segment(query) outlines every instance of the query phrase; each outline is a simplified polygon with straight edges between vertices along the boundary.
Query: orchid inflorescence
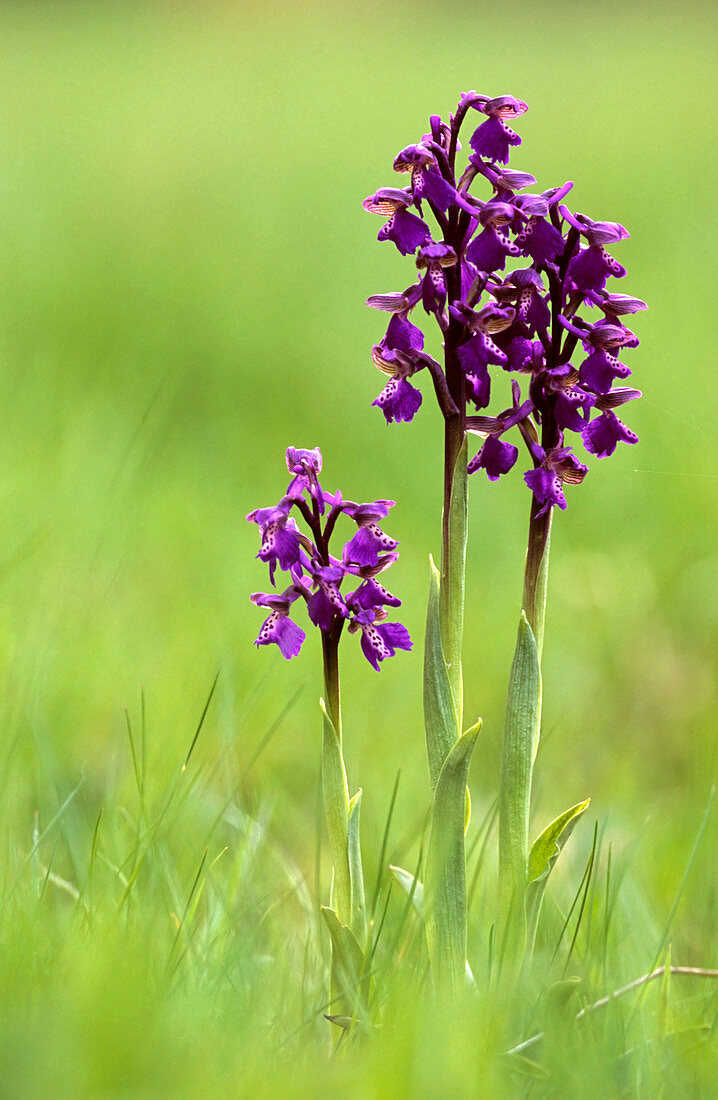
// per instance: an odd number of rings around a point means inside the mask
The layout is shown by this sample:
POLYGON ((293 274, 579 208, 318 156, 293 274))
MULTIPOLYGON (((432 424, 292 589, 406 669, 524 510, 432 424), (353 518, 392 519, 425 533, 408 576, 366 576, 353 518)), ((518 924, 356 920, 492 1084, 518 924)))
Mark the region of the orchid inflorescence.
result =
POLYGON ((493 98, 470 91, 463 95, 449 125, 432 115, 429 133, 396 155, 394 170, 411 175, 408 188, 384 187, 363 201, 365 210, 388 217, 377 238, 393 241, 402 255, 415 254, 420 279, 403 292, 372 295, 366 304, 392 314, 386 333, 372 353, 373 362, 390 379, 375 401, 388 422, 412 420, 423 398, 412 383, 419 370, 428 368, 444 417, 485 440, 467 468, 470 474, 482 467, 493 482, 516 465, 518 448, 501 437, 516 426, 529 452, 533 467, 524 474, 541 514, 566 505, 563 484, 580 483, 588 471, 564 439, 564 432, 579 433, 585 450, 599 458, 613 454, 618 442, 637 443, 637 435, 622 423, 614 410, 641 395, 639 390, 612 385, 632 373, 618 358, 620 349, 636 347, 638 339, 622 322, 625 316, 647 307, 639 298, 605 291, 608 276, 623 277, 626 270, 609 253, 606 247, 629 236, 624 226, 571 213, 564 201, 573 183, 539 193, 520 193, 537 182, 531 174, 507 168, 510 148, 522 142, 508 122, 524 114, 528 105, 509 94, 493 98), (424 352, 424 332, 408 318, 418 303, 438 322, 444 340, 445 367, 424 352), (491 399, 490 364, 512 374, 510 407, 493 416, 483 413, 491 399), (458 178, 455 164, 460 126, 471 109, 487 116, 470 137, 471 154, 464 172, 458 178), (473 197, 469 188, 481 176, 494 191, 488 201, 473 197), (424 219, 424 205, 430 209, 439 230, 436 241, 424 219), (583 305, 603 315, 592 323, 576 314, 583 305), (587 354, 577 368, 570 362, 579 343, 587 354), (508 260, 520 263, 522 257, 531 262, 504 275, 508 260), (523 400, 519 376, 527 379, 523 400))
POLYGON ((349 633, 360 633, 362 652, 377 671, 384 658, 394 655, 396 648, 410 649, 412 642, 403 624, 385 622, 388 607, 396 608, 402 603, 375 579, 398 559, 397 542, 382 531, 379 524, 395 503, 384 499, 362 505, 343 499, 341 493, 327 493, 317 480, 323 464, 320 449, 287 448, 286 463, 292 478, 285 494, 276 506, 251 511, 246 519, 259 525, 262 539, 259 559, 268 563, 270 579, 273 585, 276 566, 290 574, 291 584, 281 593, 255 593, 250 597, 255 604, 270 610, 256 640, 256 646, 276 643, 286 659, 298 655, 306 634, 289 616, 290 608, 299 599, 305 600, 310 621, 324 633, 338 639, 346 623, 349 633), (328 548, 338 519, 343 514, 356 522, 358 529, 343 547, 341 558, 332 557, 328 548), (354 590, 344 594, 341 589, 343 583, 360 582, 354 590), (309 531, 309 536, 301 531, 292 513, 293 509, 309 531))

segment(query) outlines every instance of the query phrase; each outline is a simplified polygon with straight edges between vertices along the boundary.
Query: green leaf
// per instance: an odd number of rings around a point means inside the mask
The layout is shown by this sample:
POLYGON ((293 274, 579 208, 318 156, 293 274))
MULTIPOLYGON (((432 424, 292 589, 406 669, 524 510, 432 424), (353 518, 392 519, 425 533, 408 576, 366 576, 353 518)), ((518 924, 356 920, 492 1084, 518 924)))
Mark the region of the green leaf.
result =
POLYGON ((445 760, 437 783, 432 810, 431 831, 427 855, 424 898, 427 938, 435 985, 459 989, 465 981, 467 920, 466 915, 466 880, 464 834, 466 784, 471 756, 481 725, 480 721, 460 737, 445 760))
POLYGON ((339 919, 342 923, 349 924, 352 909, 351 890, 351 879, 348 850, 349 816, 349 801, 346 774, 340 744, 334 727, 323 700, 319 700, 323 718, 322 779, 323 796, 330 851, 334 873, 334 885, 336 906, 339 919))
POLYGON ((349 804, 348 835, 347 847, 350 877, 351 897, 351 918, 350 927, 361 944, 367 940, 365 897, 360 842, 360 812, 362 792, 360 788, 349 804))
POLYGON ((562 849, 569 838, 578 820, 589 806, 590 798, 565 811, 546 828, 533 843, 529 856, 525 903, 527 923, 527 940, 529 948, 533 948, 540 911, 549 876, 562 849))
POLYGON ((370 993, 370 976, 364 972, 364 954, 352 930, 340 921, 336 912, 328 907, 322 907, 321 912, 329 931, 332 944, 334 973, 340 984, 339 994, 346 1000, 349 1006, 348 1015, 355 1016, 359 1010, 363 1019, 368 1019, 367 1007, 370 993))
POLYGON ((448 545, 443 546, 440 594, 441 628, 444 652, 460 731, 462 724, 463 692, 461 662, 463 629, 467 533, 468 523, 467 442, 465 437, 458 453, 452 479, 452 486, 448 522, 448 545))
POLYGON ((424 917, 424 889, 422 883, 418 881, 413 874, 402 868, 394 865, 389 865, 389 869, 397 882, 400 886, 410 898, 414 909, 418 917, 423 921, 424 917))
POLYGON ((423 681, 423 704, 427 751, 432 792, 435 788, 444 760, 459 737, 459 726, 442 641, 440 615, 440 575, 430 555, 430 589, 427 615, 423 681))
POLYGON ((528 846, 530 801, 533 766, 538 746, 541 708, 541 677, 536 641, 526 617, 522 611, 510 677, 504 731, 499 808, 499 884, 500 936, 501 952, 516 956, 523 952, 526 940, 526 928, 524 910, 524 895, 528 878, 528 846))

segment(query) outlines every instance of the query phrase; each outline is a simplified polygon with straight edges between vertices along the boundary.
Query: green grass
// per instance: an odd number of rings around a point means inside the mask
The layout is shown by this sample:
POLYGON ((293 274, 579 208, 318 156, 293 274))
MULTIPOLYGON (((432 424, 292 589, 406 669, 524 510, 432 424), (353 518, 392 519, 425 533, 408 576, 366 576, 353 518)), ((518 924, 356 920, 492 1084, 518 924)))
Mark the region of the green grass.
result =
MULTIPOLYGON (((485 5, 456 5, 448 23, 435 5, 392 5, 25 4, 0 9, 0 375, 2 751, 0 762, 0 1044, 5 1095, 274 1095, 288 1084, 293 1095, 426 1096, 529 1089, 494 1055, 545 1029, 541 1061, 554 1075, 530 1094, 657 1095, 656 1073, 670 1095, 710 1095, 712 1042, 660 1042, 661 985, 652 982, 635 1013, 633 994, 570 1030, 565 1016, 651 969, 717 776, 715 718, 718 450, 712 417, 717 395, 713 336, 716 12, 698 5, 559 5, 502 12, 485 5), (428 402, 413 425, 387 429, 371 402, 380 385, 367 353, 382 324, 362 303, 369 293, 407 286, 412 266, 379 244, 360 199, 392 179, 391 157, 469 87, 528 100, 515 166, 535 172, 542 187, 574 179, 576 207, 631 229, 619 255, 630 272, 621 288, 649 301, 630 363, 645 397, 630 414, 642 443, 593 468, 555 524, 544 659, 545 705, 534 822, 541 828, 562 808, 590 794, 593 802, 552 880, 534 985, 516 1000, 492 990, 461 1008, 461 1024, 413 996, 418 930, 395 888, 378 949, 384 1004, 381 1031, 331 1056, 325 1021, 327 941, 316 912, 329 891, 325 858, 317 881, 320 655, 314 638, 291 664, 251 645, 261 618, 247 596, 266 582, 245 512, 271 502, 284 487, 283 448, 322 444, 327 485, 355 497, 396 499, 391 531, 403 545, 394 580, 416 647, 376 675, 349 644, 344 655, 345 750, 352 789, 360 784, 368 882, 376 881, 383 830, 397 772, 402 771, 385 861, 415 869, 428 801, 419 682, 429 554, 439 549, 440 419, 428 402), (593 820, 600 842, 572 955, 578 900, 553 965, 550 959, 590 855, 593 820), (583 978, 570 1009, 539 1004, 542 988, 564 974, 583 978), (181 771, 217 671, 218 684, 186 770, 181 771)), ((512 486, 473 481, 467 588, 466 715, 485 719, 472 764, 473 836, 496 797, 505 694, 517 618, 528 499, 518 478, 512 486)), ((669 932, 674 964, 718 966, 715 920, 718 825, 711 816, 669 932)), ((495 885, 494 834, 473 896, 469 958, 483 990, 495 885)), ((679 1025, 713 1021, 717 1007, 711 982, 675 977, 669 1003, 679 1025)))

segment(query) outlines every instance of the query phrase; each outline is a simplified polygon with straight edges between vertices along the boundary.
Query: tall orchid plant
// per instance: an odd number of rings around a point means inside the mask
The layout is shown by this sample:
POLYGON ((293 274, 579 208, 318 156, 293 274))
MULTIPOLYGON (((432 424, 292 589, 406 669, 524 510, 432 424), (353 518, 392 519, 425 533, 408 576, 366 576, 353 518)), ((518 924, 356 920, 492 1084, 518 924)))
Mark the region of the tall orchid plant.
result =
MULTIPOLYGON (((619 442, 634 444, 638 438, 615 411, 641 393, 620 383, 632 373, 618 355, 639 342, 623 319, 646 307, 640 299, 606 290, 607 280, 626 271, 606 248, 629 236, 624 226, 571 212, 566 202, 572 182, 536 194, 534 176, 507 167, 511 148, 522 144, 512 125, 528 107, 509 94, 493 98, 469 91, 447 123, 432 115, 429 132, 397 154, 393 169, 409 176, 408 187, 383 187, 363 201, 365 210, 386 218, 377 238, 392 241, 403 256, 415 255, 419 276, 405 291, 371 295, 367 305, 391 315, 385 334, 372 351, 373 362, 389 379, 374 402, 389 423, 411 421, 422 405, 421 372, 430 378, 444 421, 444 487, 440 570, 432 569, 424 664, 425 729, 433 804, 422 901, 434 984, 455 988, 466 979, 467 930, 464 837, 469 817, 466 778, 480 723, 463 733, 462 645, 469 475, 481 470, 494 482, 515 468, 523 444, 528 467, 522 475, 531 495, 521 620, 508 691, 499 798, 499 961, 509 969, 521 964, 532 949, 546 880, 587 800, 562 813, 530 844, 530 787, 540 732, 542 652, 550 530, 554 508, 566 509, 565 487, 582 483, 589 469, 574 452, 572 440, 598 459, 612 455, 619 442), (419 306, 442 333, 443 363, 424 351, 425 334, 412 317, 419 306), (474 111, 485 117, 470 136, 468 162, 457 169, 460 129, 474 111), (476 454, 468 458, 468 435, 482 441, 476 454), (485 187, 482 198, 472 192, 477 182, 485 187), (498 412, 487 411, 498 395, 498 412)), ((320 452, 288 449, 287 462, 293 479, 279 505, 249 514, 262 531, 261 559, 290 573, 291 584, 281 595, 254 594, 253 602, 271 609, 256 644, 277 643, 287 658, 297 653, 305 634, 288 618, 291 605, 301 598, 322 634, 325 682, 324 793, 334 872, 334 902, 325 912, 333 940, 335 983, 366 992, 366 940, 358 833, 358 798, 349 803, 342 756, 337 652, 341 631, 360 632, 363 652, 373 666, 411 643, 404 626, 384 622, 388 610, 399 603, 375 578, 395 561, 397 545, 378 526, 393 502, 356 505, 320 489, 320 452), (329 539, 342 512, 359 526, 337 559, 329 553, 329 539), (302 534, 290 513, 295 508, 310 534, 302 534), (340 586, 356 581, 359 587, 347 595, 340 586)), ((419 887, 411 875, 403 877, 413 892, 419 887)))

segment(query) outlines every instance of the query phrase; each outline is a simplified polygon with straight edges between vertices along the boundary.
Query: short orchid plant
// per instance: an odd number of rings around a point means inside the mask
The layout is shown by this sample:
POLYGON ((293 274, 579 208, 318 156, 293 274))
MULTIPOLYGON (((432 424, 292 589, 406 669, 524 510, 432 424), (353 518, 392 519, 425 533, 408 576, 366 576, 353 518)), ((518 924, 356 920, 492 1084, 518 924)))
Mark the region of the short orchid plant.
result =
MULTIPOLYGON (((440 569, 432 563, 422 688, 432 802, 430 832, 422 876, 395 869, 398 881, 420 905, 435 988, 455 990, 472 980, 467 961, 467 899, 464 840, 469 821, 468 768, 481 722, 464 730, 462 653, 469 475, 482 470, 491 482, 510 473, 525 453, 523 479, 531 494, 522 609, 508 692, 499 794, 499 877, 494 971, 517 974, 531 957, 547 879, 562 848, 589 801, 581 801, 558 816, 531 843, 530 800, 541 718, 541 670, 549 543, 554 508, 566 509, 565 487, 583 483, 589 468, 572 449, 578 441, 588 455, 603 458, 638 438, 615 411, 641 395, 622 383, 632 372, 619 356, 639 343, 624 318, 646 308, 642 300, 607 290, 607 281, 626 273, 607 248, 629 236, 623 226, 572 212, 567 204, 571 181, 536 193, 534 176, 507 167, 510 150, 522 142, 512 127, 528 106, 511 95, 464 94, 448 123, 432 115, 429 132, 397 154, 393 169, 409 177, 407 187, 382 187, 363 201, 364 209, 385 218, 377 238, 393 242, 403 256, 415 255, 418 278, 404 291, 372 294, 367 305, 391 315, 385 334, 372 350, 372 360, 388 380, 374 402, 389 423, 411 421, 422 405, 421 378, 429 378, 444 419, 444 488, 440 569), (415 313, 420 309, 442 334, 443 363, 429 355, 415 313), (483 118, 470 135, 468 162, 457 168, 460 128, 477 113, 483 118), (468 436, 480 439, 479 450, 469 458, 468 436)), ((405 626, 385 619, 401 603, 378 580, 397 558, 397 543, 380 528, 394 502, 354 503, 321 488, 321 452, 290 447, 285 455, 292 480, 278 505, 249 513, 262 532, 259 558, 268 564, 272 584, 277 565, 290 581, 281 593, 255 593, 251 600, 269 611, 255 644, 276 643, 287 659, 298 654, 305 634, 289 615, 304 600, 310 621, 321 631, 325 679, 323 771, 324 804, 333 866, 332 900, 324 911, 332 941, 332 1019, 365 1019, 369 1011, 371 932, 366 919, 359 830, 359 793, 350 801, 342 752, 338 650, 342 632, 359 633, 364 656, 375 669, 398 649, 412 648, 405 626), (341 517, 358 526, 334 557, 329 548, 341 517)))

